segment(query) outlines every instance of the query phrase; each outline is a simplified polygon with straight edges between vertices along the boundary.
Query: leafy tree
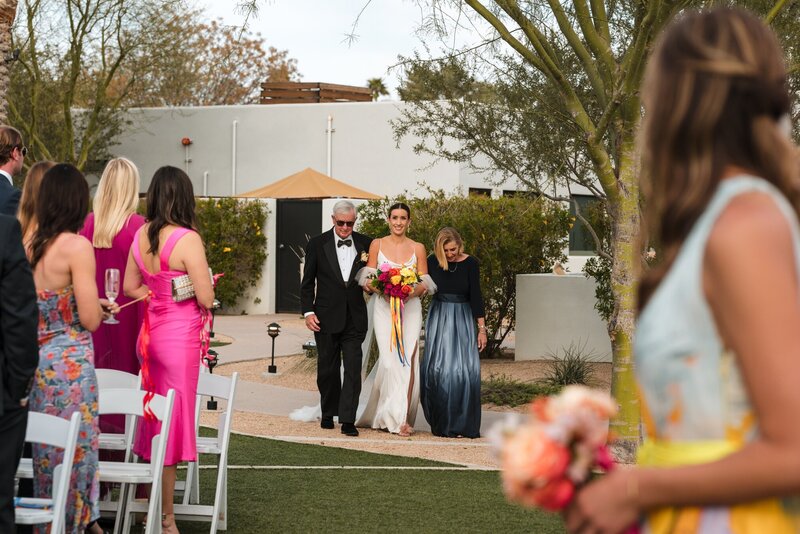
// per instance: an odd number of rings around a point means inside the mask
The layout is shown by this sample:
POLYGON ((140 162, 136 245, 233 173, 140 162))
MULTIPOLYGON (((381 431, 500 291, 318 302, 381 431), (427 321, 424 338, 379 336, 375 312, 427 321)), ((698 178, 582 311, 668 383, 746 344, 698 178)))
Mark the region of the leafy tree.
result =
POLYGON ((32 152, 32 160, 45 159, 70 162, 85 170, 97 170, 107 160, 109 148, 125 126, 122 111, 132 106, 200 105, 250 103, 257 101, 261 81, 297 79, 296 61, 288 58, 288 52, 265 47, 262 37, 217 22, 203 23, 201 12, 185 9, 183 0, 22 0, 12 44, 22 52, 11 73, 11 84, 8 98, 10 121, 21 129, 32 152))
MULTIPOLYGON (((251 34, 248 30, 223 24, 220 19, 206 23, 202 19, 202 13, 190 12, 184 16, 165 21, 168 28, 163 37, 167 41, 175 36, 182 36, 181 46, 167 54, 155 54, 158 64, 152 65, 154 54, 147 53, 142 55, 140 63, 150 63, 151 68, 133 63, 129 77, 144 74, 143 83, 137 84, 137 91, 128 94, 125 103, 130 106, 195 106, 249 104, 259 103, 262 82, 299 81, 301 77, 297 69, 297 60, 288 57, 288 51, 267 46, 259 33, 251 34)), ((166 41, 159 50, 169 45, 166 41)))
MULTIPOLYGON (((482 44, 443 54, 438 71, 426 72, 427 82, 446 84, 442 66, 453 63, 465 66, 467 73, 458 80, 467 81, 477 73, 495 88, 496 101, 486 103, 467 92, 461 97, 445 96, 448 102, 432 102, 416 96, 413 108, 394 124, 399 139, 411 134, 424 138, 414 149, 495 172, 501 179, 516 178, 538 193, 554 199, 569 200, 575 187, 595 194, 604 204, 610 227, 609 246, 604 249, 599 236, 594 232, 598 254, 610 268, 608 283, 613 299, 608 324, 614 359, 612 391, 621 408, 611 428, 619 438, 619 456, 629 458, 639 440, 639 410, 631 350, 636 304, 636 272, 644 257, 637 241, 641 211, 635 137, 641 117, 640 86, 647 57, 657 34, 678 11, 705 3, 689 0, 673 0, 638 2, 591 0, 564 2, 557 0, 417 0, 425 10, 429 33, 443 39, 465 25, 474 27, 486 38, 482 44)), ((747 2, 770 20, 778 16, 785 0, 747 2)), ((408 70, 425 69, 430 60, 408 59, 408 70)), ((787 16, 781 19, 796 29, 796 21, 787 16)), ((575 215, 586 224, 586 218, 578 211, 575 215)))
MULTIPOLYGON (((504 197, 495 200, 485 196, 447 196, 441 191, 431 191, 431 196, 426 198, 401 198, 411 206, 413 222, 409 230, 409 236, 425 245, 430 254, 437 232, 444 226, 456 227, 464 238, 466 251, 478 259, 481 266, 481 288, 485 303, 487 332, 489 343, 483 354, 490 357, 499 353, 500 345, 515 325, 516 274, 548 272, 555 261, 564 261, 564 250, 571 219, 569 213, 561 205, 542 198, 534 200, 526 196, 504 197)), ((373 200, 359 208, 359 231, 375 237, 389 234, 385 215, 391 200, 373 200)))
MULTIPOLYGON (((14 47, 19 48, 21 52, 12 72, 8 100, 10 121, 22 130, 33 156, 32 160, 45 159, 70 162, 83 169, 101 164, 110 144, 123 126, 120 114, 125 96, 138 81, 137 77, 121 77, 128 65, 163 41, 165 14, 180 12, 182 0, 24 0, 20 5, 20 12, 13 34, 14 47)), ((171 48, 178 48, 183 36, 174 35, 169 43, 171 48)))
POLYGON ((372 94, 372 100, 377 101, 380 96, 384 96, 389 95, 389 91, 385 84, 383 79, 379 77, 368 79, 366 85, 370 90, 372 94))

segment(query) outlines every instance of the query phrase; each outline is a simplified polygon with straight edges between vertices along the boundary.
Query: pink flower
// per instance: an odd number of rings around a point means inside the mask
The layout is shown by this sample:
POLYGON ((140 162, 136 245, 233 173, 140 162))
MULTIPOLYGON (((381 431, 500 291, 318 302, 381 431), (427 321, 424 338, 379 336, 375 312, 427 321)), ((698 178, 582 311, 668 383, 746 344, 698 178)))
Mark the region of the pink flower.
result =
POLYGON ((391 270, 392 266, 388 263, 383 263, 382 265, 381 263, 379 270, 383 272, 387 272, 391 270))

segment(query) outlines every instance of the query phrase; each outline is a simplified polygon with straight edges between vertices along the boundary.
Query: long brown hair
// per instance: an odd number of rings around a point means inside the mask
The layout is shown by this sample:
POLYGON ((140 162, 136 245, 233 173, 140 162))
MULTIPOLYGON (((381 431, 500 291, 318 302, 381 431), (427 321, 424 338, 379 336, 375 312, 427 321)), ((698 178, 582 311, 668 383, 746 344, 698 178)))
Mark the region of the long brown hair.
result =
POLYGON ((739 8, 716 8, 711 10, 684 14, 671 24, 659 39, 649 62, 643 86, 645 113, 642 131, 642 186, 646 208, 642 236, 662 247, 662 262, 644 274, 639 289, 639 307, 644 305, 671 266, 682 244, 709 202, 727 166, 739 167, 770 182, 780 190, 797 210, 800 204, 797 179, 800 168, 795 148, 778 124, 790 111, 790 100, 781 48, 773 32, 751 13, 739 8))
POLYGON ((89 202, 89 189, 83 174, 75 166, 65 163, 55 165, 44 174, 39 189, 39 193, 36 203, 36 215, 38 223, 38 227, 33 236, 30 249, 30 265, 35 268, 57 236, 65 232, 77 233, 82 226, 87 215, 89 202))
POLYGON ((148 189, 146 202, 147 208, 146 216, 148 220, 147 234, 150 245, 149 253, 157 256, 159 247, 159 231, 168 224, 196 230, 198 226, 195 213, 195 201, 192 182, 186 173, 181 169, 170 166, 164 166, 156 170, 148 189))
POLYGON ((24 180, 17 217, 21 225, 23 239, 30 231, 35 230, 37 224, 35 210, 36 202, 42 178, 47 170, 54 166, 55 162, 45 160, 38 162, 31 166, 24 180))

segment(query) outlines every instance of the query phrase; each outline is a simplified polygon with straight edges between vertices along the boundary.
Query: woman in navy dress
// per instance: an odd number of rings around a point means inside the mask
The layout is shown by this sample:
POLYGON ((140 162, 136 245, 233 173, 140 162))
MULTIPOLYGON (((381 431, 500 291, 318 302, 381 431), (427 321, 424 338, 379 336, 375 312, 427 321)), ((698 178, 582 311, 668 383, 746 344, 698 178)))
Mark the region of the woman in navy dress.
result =
POLYGON ((446 437, 465 437, 476 438, 480 436, 481 411, 479 353, 487 344, 484 307, 479 280, 479 263, 475 258, 464 253, 462 238, 454 228, 446 227, 439 230, 434 247, 434 254, 428 257, 428 271, 438 288, 430 305, 426 322, 424 358, 421 364, 421 401, 425 416, 434 435, 446 437))

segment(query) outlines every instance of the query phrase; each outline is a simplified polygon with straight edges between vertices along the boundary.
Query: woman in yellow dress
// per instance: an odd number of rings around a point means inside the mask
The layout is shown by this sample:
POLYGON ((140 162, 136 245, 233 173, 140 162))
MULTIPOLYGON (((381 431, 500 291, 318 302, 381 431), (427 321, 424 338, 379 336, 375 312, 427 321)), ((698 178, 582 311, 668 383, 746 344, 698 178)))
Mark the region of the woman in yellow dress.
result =
POLYGON ((644 275, 639 289, 640 311, 634 347, 646 434, 635 469, 618 469, 581 489, 564 517, 570 532, 621 532, 638 523, 644 533, 684 533, 779 534, 800 532, 800 402, 800 230, 797 213, 800 206, 800 163, 790 137, 790 101, 781 49, 775 36, 758 18, 741 9, 720 8, 684 14, 665 31, 654 50, 644 83, 643 166, 647 238, 661 247, 662 262, 644 275))

